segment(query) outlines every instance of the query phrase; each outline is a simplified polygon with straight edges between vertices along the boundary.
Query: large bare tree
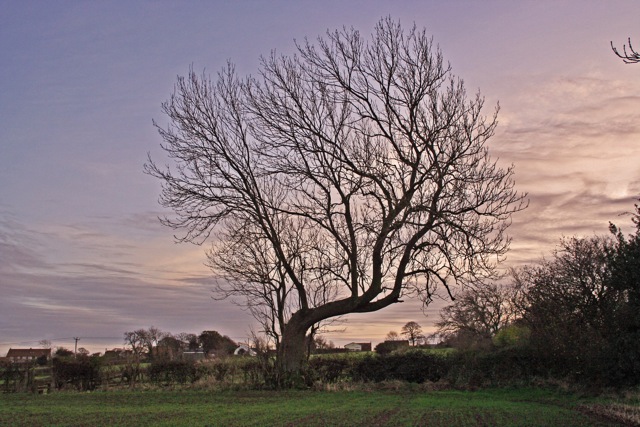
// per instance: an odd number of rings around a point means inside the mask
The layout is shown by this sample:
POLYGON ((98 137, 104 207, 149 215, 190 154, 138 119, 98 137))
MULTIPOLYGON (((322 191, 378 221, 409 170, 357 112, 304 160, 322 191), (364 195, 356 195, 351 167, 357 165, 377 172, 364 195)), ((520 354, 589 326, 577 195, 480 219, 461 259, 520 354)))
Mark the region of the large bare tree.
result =
POLYGON ((145 172, 162 180, 161 204, 174 210, 175 216, 162 219, 165 224, 184 231, 179 240, 201 243, 211 236, 210 264, 219 278, 219 291, 226 297, 240 297, 267 329, 278 336, 277 361, 283 372, 297 372, 304 360, 306 331, 320 322, 345 314, 373 312, 412 296, 428 303, 438 286, 448 287, 492 274, 496 264, 509 246, 505 232, 512 214, 524 207, 523 196, 514 190, 513 167, 501 168, 489 155, 486 141, 494 134, 497 110, 487 117, 483 113, 484 99, 478 94, 469 98, 462 81, 453 76, 441 53, 424 31, 404 29, 390 18, 380 20, 369 40, 353 29, 337 30, 315 40, 298 43, 296 55, 263 57, 258 75, 240 78, 231 63, 213 80, 192 70, 187 77, 179 77, 173 94, 163 106, 169 125, 156 124, 174 168, 148 161, 145 172))

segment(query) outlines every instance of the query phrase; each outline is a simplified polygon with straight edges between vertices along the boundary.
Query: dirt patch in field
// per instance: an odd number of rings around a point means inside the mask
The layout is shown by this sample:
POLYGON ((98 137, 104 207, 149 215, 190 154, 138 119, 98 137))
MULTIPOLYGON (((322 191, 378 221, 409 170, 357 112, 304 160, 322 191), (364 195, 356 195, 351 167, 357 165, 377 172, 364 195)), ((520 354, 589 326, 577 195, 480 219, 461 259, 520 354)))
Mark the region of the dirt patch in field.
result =
POLYGON ((580 412, 592 418, 611 422, 621 426, 640 426, 640 407, 622 404, 597 404, 593 405, 585 405, 578 408, 580 412))
POLYGON ((397 407, 396 409, 388 410, 383 411, 374 417, 366 419, 362 426, 384 426, 389 424, 400 411, 397 407))
POLYGON ((474 417, 476 422, 476 426, 481 427, 491 427, 495 425, 496 423, 494 416, 489 412, 483 411, 479 411, 474 414, 474 417))
POLYGON ((292 421, 286 424, 287 427, 312 426, 322 426, 326 425, 324 418, 319 414, 313 414, 308 416, 292 421))

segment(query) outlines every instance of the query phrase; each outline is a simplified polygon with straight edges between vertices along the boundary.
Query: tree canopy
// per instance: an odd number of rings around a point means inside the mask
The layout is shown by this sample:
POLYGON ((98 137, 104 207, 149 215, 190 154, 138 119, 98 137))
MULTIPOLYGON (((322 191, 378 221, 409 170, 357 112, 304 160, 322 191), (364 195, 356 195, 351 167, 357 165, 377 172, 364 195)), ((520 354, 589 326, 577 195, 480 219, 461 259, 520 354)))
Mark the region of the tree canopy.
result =
POLYGON ((479 94, 469 97, 461 80, 456 78, 429 36, 415 27, 407 31, 389 17, 378 22, 369 40, 352 28, 326 32, 326 36, 298 43, 295 56, 279 56, 274 53, 262 59, 257 76, 240 77, 231 62, 214 79, 191 70, 187 77, 179 77, 173 94, 162 107, 170 122, 167 126, 156 125, 175 167, 157 165, 149 158, 145 172, 162 180, 161 203, 175 212, 162 223, 184 232, 179 240, 200 243, 213 236, 208 262, 218 278, 220 296, 239 298, 277 342, 279 360, 285 372, 298 369, 303 360, 305 331, 318 323, 344 314, 372 312, 402 301, 403 297, 416 297, 428 304, 439 285, 447 290, 455 283, 467 283, 493 274, 495 266, 508 249, 509 240, 505 234, 512 214, 525 207, 524 195, 515 192, 512 166, 503 169, 490 156, 486 143, 495 131, 497 110, 487 117, 483 114, 484 100, 479 94))
POLYGON ((406 339, 410 342, 412 346, 416 346, 420 341, 424 339, 424 335, 423 335, 421 326, 415 321, 410 321, 405 324, 401 329, 401 334, 405 336, 406 339))

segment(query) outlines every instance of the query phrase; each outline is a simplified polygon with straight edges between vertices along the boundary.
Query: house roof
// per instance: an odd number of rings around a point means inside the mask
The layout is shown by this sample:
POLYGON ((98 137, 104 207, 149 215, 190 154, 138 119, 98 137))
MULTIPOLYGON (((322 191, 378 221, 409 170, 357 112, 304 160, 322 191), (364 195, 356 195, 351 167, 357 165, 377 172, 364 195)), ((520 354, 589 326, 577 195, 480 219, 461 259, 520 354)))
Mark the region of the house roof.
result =
POLYGON ((371 342, 361 343, 353 342, 348 344, 347 344, 343 347, 348 348, 354 348, 355 346, 359 346, 360 350, 365 351, 371 351, 372 346, 371 342))
POLYGON ((51 357, 51 349, 29 349, 9 349, 6 357, 9 358, 19 358, 17 357, 23 358, 27 357, 32 358, 37 358, 42 356, 51 357))

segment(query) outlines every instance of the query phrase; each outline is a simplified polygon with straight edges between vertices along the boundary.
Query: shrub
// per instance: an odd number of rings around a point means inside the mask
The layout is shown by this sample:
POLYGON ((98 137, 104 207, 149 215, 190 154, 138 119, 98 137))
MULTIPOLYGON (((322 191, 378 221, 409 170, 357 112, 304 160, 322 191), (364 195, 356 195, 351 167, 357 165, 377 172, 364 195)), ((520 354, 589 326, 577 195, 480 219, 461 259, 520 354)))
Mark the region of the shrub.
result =
POLYGON ((438 381, 446 375, 450 368, 449 358, 444 355, 437 354, 427 351, 415 349, 403 352, 398 352, 385 355, 370 355, 356 362, 352 369, 352 376, 353 380, 380 382, 390 380, 400 380, 412 383, 422 383, 426 381, 438 381))
POLYGON ((409 347, 408 341, 399 341, 397 340, 395 341, 385 341, 380 343, 375 347, 375 351, 381 355, 387 355, 395 351, 409 347))
POLYGON ((363 381, 367 382, 371 381, 375 382, 379 382, 387 379, 387 374, 386 367, 383 361, 383 356, 373 354, 369 354, 364 357, 355 361, 351 369, 351 378, 355 381, 363 381))
POLYGON ((6 393, 16 391, 20 388, 21 385, 26 383, 27 371, 26 369, 20 369, 20 364, 6 363, 2 363, 0 366, 0 382, 3 386, 3 391, 6 393))
POLYGON ((529 328, 521 325, 511 324, 499 330, 492 340, 494 345, 499 348, 506 348, 523 347, 529 344, 531 332, 529 328))
POLYGON ((322 382, 323 383, 333 383, 346 376, 351 366, 351 360, 347 357, 332 357, 326 356, 324 357, 315 357, 310 360, 309 366, 310 372, 313 377, 313 380, 322 382))
POLYGON ((148 374, 151 381, 156 383, 168 385, 176 383, 179 384, 184 384, 188 382, 194 383, 198 379, 197 372, 195 365, 192 361, 166 360, 159 360, 152 363, 148 370, 148 374))
POLYGON ((101 363, 100 359, 96 357, 80 357, 76 359, 62 358, 53 358, 53 372, 56 388, 60 389, 70 385, 80 390, 94 390, 101 382, 101 377, 100 373, 101 363))

